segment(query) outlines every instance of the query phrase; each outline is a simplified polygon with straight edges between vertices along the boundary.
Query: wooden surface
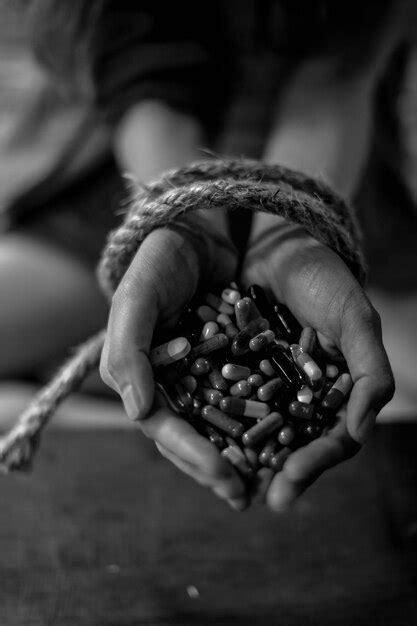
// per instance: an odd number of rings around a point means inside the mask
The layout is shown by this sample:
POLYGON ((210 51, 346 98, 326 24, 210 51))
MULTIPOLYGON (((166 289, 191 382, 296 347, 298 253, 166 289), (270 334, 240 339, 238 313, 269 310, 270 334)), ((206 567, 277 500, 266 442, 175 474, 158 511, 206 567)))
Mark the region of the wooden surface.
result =
MULTIPOLYGON (((377 624, 397 626, 417 624, 415 595, 399 544, 394 544, 380 494, 376 445, 322 478, 289 514, 276 516, 261 508, 242 514, 235 513, 160 457, 151 443, 127 429, 78 430, 61 428, 47 433, 33 475, 1 477, 0 484, 0 625, 9 626, 86 625, 90 626, 177 625, 253 625, 276 624, 282 626, 377 624)), ((378 438, 387 433, 387 427, 380 427, 378 438)), ((410 449, 408 434, 400 439, 410 449)))

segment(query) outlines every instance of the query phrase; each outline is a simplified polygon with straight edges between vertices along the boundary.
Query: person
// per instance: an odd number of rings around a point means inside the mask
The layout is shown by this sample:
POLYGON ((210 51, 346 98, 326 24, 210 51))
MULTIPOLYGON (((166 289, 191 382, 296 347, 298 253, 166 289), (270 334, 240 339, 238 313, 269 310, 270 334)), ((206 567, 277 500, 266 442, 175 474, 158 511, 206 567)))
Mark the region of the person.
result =
MULTIPOLYGON (((92 280, 91 259, 97 253, 88 246, 89 263, 82 263, 56 224, 65 225, 63 207, 54 216, 54 204, 63 200, 57 191, 76 189, 74 201, 97 206, 104 197, 108 209, 108 181, 118 190, 118 168, 145 182, 168 168, 194 161, 207 138, 213 138, 224 113, 233 65, 229 61, 228 37, 220 27, 226 23, 222 4, 213 3, 203 13, 187 1, 168 8, 161 3, 84 3, 80 1, 69 10, 58 3, 54 22, 46 19, 55 3, 34 3, 35 49, 58 85, 66 75, 79 100, 79 134, 82 144, 68 143, 64 158, 47 199, 41 195, 42 212, 25 210, 33 190, 8 206, 13 221, 0 249, 8 267, 15 267, 14 277, 0 277, 6 293, 0 319, 5 339, 0 376, 36 367, 103 321, 107 310, 92 280), (77 55, 51 55, 63 33, 55 27, 67 13, 75 19, 68 21, 69 50, 77 50, 77 55), (21 300, 29 285, 33 291, 30 325, 21 300), (73 46, 86 23, 88 45, 73 46), (15 349, 26 329, 24 354, 15 349), (104 118, 107 131, 97 122, 98 110, 104 118), (88 164, 78 162, 82 145, 88 164), (85 142, 86 129, 97 136, 85 142), (85 195, 92 180, 93 196, 85 195), (84 176, 73 176, 78 167, 84 176)), ((227 220, 222 211, 200 211, 193 232, 177 229, 160 229, 150 234, 140 248, 112 300, 100 372, 104 381, 121 395, 127 413, 153 439, 164 456, 239 510, 249 504, 242 480, 209 443, 154 398, 153 376, 147 356, 155 326, 173 322, 203 279, 221 283, 233 276, 238 256, 231 246, 227 220)), ((354 384, 346 415, 329 434, 293 454, 268 488, 267 502, 274 511, 287 507, 325 470, 355 453, 370 435, 377 414, 393 394, 393 378, 382 341, 379 317, 366 295, 340 258, 301 228, 275 217, 260 215, 253 220, 242 273, 243 282, 258 282, 270 288, 278 299, 286 304, 302 323, 317 328, 322 345, 343 352, 352 373, 354 384)), ((403 20, 391 3, 381 3, 371 41, 363 37, 358 54, 367 63, 347 63, 348 43, 334 55, 325 48, 297 51, 297 61, 283 92, 264 152, 265 161, 280 163, 326 179, 346 196, 353 195, 369 149, 372 98, 385 64, 400 38, 403 20)), ((89 216, 89 231, 95 247, 104 240, 96 235, 97 215, 89 216)), ((115 216, 108 214, 100 225, 107 231, 115 216)), ((66 223, 74 225, 72 204, 66 223)), ((301 4, 295 17, 301 24, 301 4)), ((287 2, 281 5, 294 18, 287 2)), ((319 3, 331 11, 330 3, 319 3)), ((362 35, 370 23, 365 20, 362 35)))

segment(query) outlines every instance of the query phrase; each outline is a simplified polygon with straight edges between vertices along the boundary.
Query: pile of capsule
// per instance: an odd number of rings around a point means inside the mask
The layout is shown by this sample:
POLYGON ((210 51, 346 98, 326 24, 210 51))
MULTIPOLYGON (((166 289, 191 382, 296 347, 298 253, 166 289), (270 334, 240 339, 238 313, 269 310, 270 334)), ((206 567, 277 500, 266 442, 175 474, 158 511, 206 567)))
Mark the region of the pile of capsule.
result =
POLYGON ((209 293, 190 305, 181 317, 171 338, 151 350, 150 357, 158 387, 171 407, 190 421, 197 430, 214 444, 241 475, 249 480, 263 466, 279 471, 291 452, 318 437, 333 424, 337 410, 346 402, 352 387, 352 379, 343 360, 332 362, 319 348, 315 329, 308 327, 303 328, 284 305, 272 302, 258 284, 250 286, 244 298, 234 282, 229 288, 224 289, 220 296, 209 293))

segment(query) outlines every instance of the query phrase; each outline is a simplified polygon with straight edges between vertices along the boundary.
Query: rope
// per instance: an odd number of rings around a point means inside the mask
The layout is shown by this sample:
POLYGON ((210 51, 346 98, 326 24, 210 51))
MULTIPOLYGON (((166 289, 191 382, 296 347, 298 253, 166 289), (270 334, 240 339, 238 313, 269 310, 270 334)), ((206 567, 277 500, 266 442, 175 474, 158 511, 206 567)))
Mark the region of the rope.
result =
MULTIPOLYGON (((182 223, 190 228, 189 213, 199 209, 213 209, 261 211, 279 215, 306 228, 314 237, 337 252, 362 284, 365 279, 364 263, 360 252, 358 227, 353 212, 335 192, 323 182, 281 166, 246 160, 209 160, 168 172, 155 182, 142 186, 132 183, 130 201, 123 224, 110 234, 98 268, 98 275, 101 287, 110 300, 143 240, 154 229, 182 223)), ((106 332, 102 330, 78 348, 75 353, 50 382, 31 402, 10 431, 0 438, 0 468, 4 471, 27 469, 30 465, 42 432, 60 403, 72 392, 78 389, 88 374, 98 366, 106 332)))

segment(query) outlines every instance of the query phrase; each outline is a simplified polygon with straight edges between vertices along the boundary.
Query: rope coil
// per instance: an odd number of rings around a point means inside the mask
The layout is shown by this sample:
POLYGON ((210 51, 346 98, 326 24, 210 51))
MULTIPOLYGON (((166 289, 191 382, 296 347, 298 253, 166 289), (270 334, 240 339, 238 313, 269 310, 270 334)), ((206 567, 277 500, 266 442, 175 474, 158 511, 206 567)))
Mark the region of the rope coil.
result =
MULTIPOLYGON (((281 166, 246 160, 211 160, 196 163, 190 166, 168 172, 158 180, 146 186, 132 186, 129 207, 122 225, 110 234, 98 268, 98 276, 102 290, 110 300, 131 262, 141 243, 152 230, 178 223, 195 210, 211 208, 215 209, 261 211, 281 216, 304 227, 318 240, 339 254, 362 285, 365 279, 364 261, 360 251, 360 236, 354 213, 334 191, 323 182, 281 166)), ((15 426, 0 439, 0 468, 4 471, 27 469, 30 465, 42 432, 60 403, 71 393, 79 388, 89 373, 98 367, 106 331, 102 330, 79 347, 74 354, 55 376, 34 398, 19 418, 15 426)))

